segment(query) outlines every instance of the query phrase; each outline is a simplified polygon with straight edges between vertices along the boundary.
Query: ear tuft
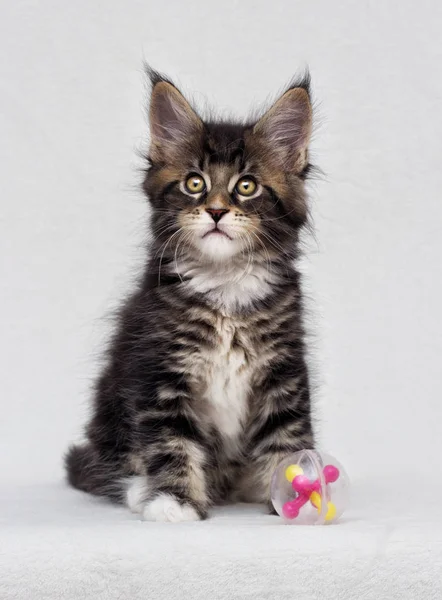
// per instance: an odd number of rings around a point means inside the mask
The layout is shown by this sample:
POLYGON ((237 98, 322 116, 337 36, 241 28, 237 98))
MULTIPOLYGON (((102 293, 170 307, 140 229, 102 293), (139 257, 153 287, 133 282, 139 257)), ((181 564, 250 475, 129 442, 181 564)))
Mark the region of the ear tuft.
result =
POLYGON ((152 89, 158 83, 163 81, 173 85, 173 82, 165 75, 154 69, 146 62, 144 62, 144 70, 148 79, 149 79, 152 89))
POLYGON ((311 75, 307 69, 301 76, 294 77, 291 82, 288 86, 286 91, 296 88, 300 88, 304 89, 308 96, 311 102, 311 75))

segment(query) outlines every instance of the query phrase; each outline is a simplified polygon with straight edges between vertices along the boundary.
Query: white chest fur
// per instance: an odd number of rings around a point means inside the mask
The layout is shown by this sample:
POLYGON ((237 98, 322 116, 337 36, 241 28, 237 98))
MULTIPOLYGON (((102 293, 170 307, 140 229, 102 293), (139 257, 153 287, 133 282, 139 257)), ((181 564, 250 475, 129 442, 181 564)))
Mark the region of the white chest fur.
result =
POLYGON ((237 447, 242 428, 247 415, 250 386, 250 371, 243 348, 234 343, 235 331, 235 325, 229 318, 220 318, 217 328, 218 334, 218 343, 216 349, 205 358, 205 387, 204 400, 207 407, 210 420, 225 440, 226 450, 234 453, 237 447))
POLYGON ((183 285, 193 292, 204 294, 209 301, 219 310, 225 314, 231 314, 236 308, 249 306, 252 302, 265 298, 271 292, 272 286, 277 279, 276 274, 269 271, 267 264, 256 263, 252 262, 249 266, 242 263, 229 263, 222 265, 210 265, 183 261, 173 266, 179 275, 189 279, 183 285))
POLYGON ((225 450, 234 455, 238 449, 244 424, 247 417, 251 380, 253 368, 248 362, 243 346, 235 342, 235 335, 241 324, 234 316, 238 308, 246 307, 270 294, 273 285, 277 280, 277 274, 269 270, 267 263, 252 262, 249 264, 239 257, 237 261, 233 261, 217 264, 187 260, 175 261, 173 268, 184 278, 183 288, 190 292, 204 295, 216 312, 217 343, 212 351, 192 359, 189 370, 194 376, 198 391, 202 391, 203 409, 212 425, 218 430, 225 442, 225 450))

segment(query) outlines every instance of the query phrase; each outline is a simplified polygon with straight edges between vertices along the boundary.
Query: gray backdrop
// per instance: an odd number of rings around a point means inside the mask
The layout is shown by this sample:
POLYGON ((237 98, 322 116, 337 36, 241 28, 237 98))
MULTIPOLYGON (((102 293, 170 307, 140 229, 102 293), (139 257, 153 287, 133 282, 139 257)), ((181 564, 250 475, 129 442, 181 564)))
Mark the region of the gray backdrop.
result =
POLYGON ((3 477, 25 481, 54 479, 61 476, 60 457, 68 441, 78 437, 86 414, 89 390, 109 328, 108 316, 132 283, 141 262, 146 206, 138 188, 141 163, 135 153, 147 140, 142 58, 174 78, 200 105, 215 104, 222 112, 242 115, 275 95, 295 72, 309 64, 318 105, 313 157, 327 175, 311 185, 311 201, 317 236, 305 243, 310 253, 304 263, 316 372, 318 421, 321 444, 343 461, 353 476, 394 469, 440 470, 441 370, 441 188, 442 4, 437 0, 333 1, 178 1, 2 0, 0 22, 1 350, 1 414, 0 455, 3 477))

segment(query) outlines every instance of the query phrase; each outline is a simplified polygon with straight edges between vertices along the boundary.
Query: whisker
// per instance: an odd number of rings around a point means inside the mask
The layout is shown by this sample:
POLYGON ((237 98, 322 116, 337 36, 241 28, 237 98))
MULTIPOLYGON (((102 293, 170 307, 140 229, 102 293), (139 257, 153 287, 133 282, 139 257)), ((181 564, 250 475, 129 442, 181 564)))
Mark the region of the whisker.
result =
POLYGON ((182 235, 178 242, 175 251, 174 260, 174 264, 176 272, 182 282, 184 281, 183 280, 179 271, 178 267, 177 258, 177 254, 180 244, 184 244, 184 249, 186 248, 186 244, 191 237, 191 232, 189 231, 185 231, 183 237, 182 235))
POLYGON ((170 236, 164 245, 164 248, 161 255, 159 263, 158 276, 158 284, 160 287, 161 281, 161 269, 163 257, 166 249, 169 244, 173 238, 177 235, 181 233, 183 228, 180 228, 180 229, 170 236))
POLYGON ((287 251, 275 240, 268 234, 257 227, 251 223, 248 225, 256 230, 263 236, 276 248, 284 255, 286 255, 287 251))

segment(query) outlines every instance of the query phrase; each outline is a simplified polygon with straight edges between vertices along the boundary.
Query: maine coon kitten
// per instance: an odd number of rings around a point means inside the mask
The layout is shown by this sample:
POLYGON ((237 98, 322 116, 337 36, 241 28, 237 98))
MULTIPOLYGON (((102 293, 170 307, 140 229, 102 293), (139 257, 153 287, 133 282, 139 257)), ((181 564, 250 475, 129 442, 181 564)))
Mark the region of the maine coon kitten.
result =
POLYGON ((269 503, 271 474, 284 455, 313 445, 308 375, 304 353, 300 277, 293 262, 298 258, 298 236, 307 219, 304 181, 309 170, 308 151, 312 117, 308 77, 290 87, 258 121, 245 124, 226 122, 204 122, 170 81, 153 72, 150 117, 151 142, 144 190, 151 205, 151 227, 154 239, 145 273, 136 292, 128 300, 120 313, 117 330, 109 349, 107 365, 97 383, 92 418, 86 429, 87 443, 70 448, 66 460, 69 483, 82 490, 124 503, 148 520, 165 521, 195 520, 207 517, 209 507, 232 499, 269 503))

